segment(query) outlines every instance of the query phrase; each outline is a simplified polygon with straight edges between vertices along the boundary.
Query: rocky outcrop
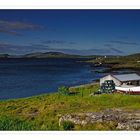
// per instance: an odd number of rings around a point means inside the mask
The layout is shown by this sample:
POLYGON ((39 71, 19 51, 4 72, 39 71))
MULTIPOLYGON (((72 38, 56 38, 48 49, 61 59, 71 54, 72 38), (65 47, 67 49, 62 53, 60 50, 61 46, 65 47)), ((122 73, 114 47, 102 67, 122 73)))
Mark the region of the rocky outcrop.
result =
POLYGON ((107 123, 116 122, 114 123, 118 125, 114 126, 116 127, 116 130, 140 130, 140 110, 134 111, 126 111, 119 109, 109 109, 99 112, 85 113, 73 114, 69 114, 62 116, 59 120, 59 125, 60 125, 65 121, 69 121, 75 123, 73 124, 84 125, 98 123, 107 123))

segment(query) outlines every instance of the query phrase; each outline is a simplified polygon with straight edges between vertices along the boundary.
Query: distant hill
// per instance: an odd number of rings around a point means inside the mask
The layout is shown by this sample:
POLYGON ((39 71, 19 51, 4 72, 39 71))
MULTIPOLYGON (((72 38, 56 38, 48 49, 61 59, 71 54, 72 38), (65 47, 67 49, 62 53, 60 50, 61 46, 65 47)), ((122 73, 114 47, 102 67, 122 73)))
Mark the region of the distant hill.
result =
POLYGON ((4 54, 0 54, 0 59, 15 58, 21 58, 21 55, 14 55, 4 54))
POLYGON ((0 54, 0 58, 9 58, 11 56, 8 54, 0 54))
POLYGON ((135 53, 137 54, 133 54, 126 56, 129 57, 135 57, 140 58, 140 53, 135 53))
MULTIPOLYGON (((23 55, 16 55, 4 54, 0 54, 0 58, 88 58, 92 59, 93 57, 93 59, 97 57, 105 57, 105 55, 90 55, 85 56, 81 55, 68 54, 61 52, 43 52, 45 53, 41 52, 34 52, 36 53, 31 53, 23 55)), ((118 56, 110 55, 106 55, 108 58, 115 58, 115 60, 117 56, 119 59, 125 59, 123 58, 127 59, 131 59, 140 60, 140 53, 135 53, 137 54, 133 54, 125 56, 118 56)))
POLYGON ((46 53, 40 52, 34 52, 36 53, 31 53, 23 55, 14 55, 4 54, 0 54, 0 58, 95 58, 96 56, 95 55, 85 56, 72 54, 68 54, 61 52, 44 52, 46 53))
POLYGON ((44 53, 38 52, 34 53, 27 54, 22 56, 22 58, 73 58, 77 57, 75 58, 79 57, 78 58, 83 56, 77 55, 73 55, 67 54, 60 52, 46 52, 44 53))

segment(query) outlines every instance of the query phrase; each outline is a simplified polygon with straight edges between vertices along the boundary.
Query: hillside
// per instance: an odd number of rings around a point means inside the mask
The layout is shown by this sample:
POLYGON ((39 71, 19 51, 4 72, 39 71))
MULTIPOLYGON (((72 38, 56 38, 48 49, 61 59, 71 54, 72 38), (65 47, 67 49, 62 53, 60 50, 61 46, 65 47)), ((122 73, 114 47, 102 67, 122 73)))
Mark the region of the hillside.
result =
MULTIPOLYGON (((113 112, 109 109, 114 109, 121 110, 121 114, 125 115, 129 111, 133 113, 129 115, 129 119, 135 122, 133 112, 134 114, 137 109, 139 112, 140 104, 140 96, 136 95, 111 94, 105 94, 93 96, 90 96, 90 94, 98 90, 99 86, 97 85, 89 85, 75 88, 71 88, 71 91, 78 94, 72 95, 61 95, 57 93, 53 94, 46 94, 32 97, 28 98, 17 99, 4 101, 0 101, 0 130, 66 130, 68 126, 73 126, 72 130, 117 130, 122 129, 127 130, 127 128, 119 128, 119 124, 123 124, 123 125, 127 126, 127 121, 125 125, 123 119, 121 123, 114 121, 113 112), (84 125, 79 124, 72 124, 66 120, 65 124, 59 125, 60 118, 67 116, 72 117, 73 120, 78 118, 83 120, 82 123, 88 121, 87 119, 91 119, 89 114, 94 114, 95 119, 100 120, 95 122, 84 125), (105 111, 107 117, 102 118, 101 114, 105 111), (100 117, 105 120, 101 121, 100 117), (105 110, 108 109, 107 113, 105 110), (109 122, 106 120, 110 120, 109 122), (131 118, 132 114, 133 117, 131 118)), ((133 130, 133 123, 129 122, 132 127, 130 127, 130 130, 133 130)), ((139 121, 137 124, 138 128, 135 130, 140 130, 139 121)), ((136 122, 134 125, 136 126, 136 122)), ((138 116, 139 115, 137 111, 138 116)), ((125 119, 126 122, 126 116, 125 119)))
POLYGON ((46 53, 36 52, 38 53, 33 53, 27 54, 21 57, 26 58, 77 58, 78 56, 78 58, 83 56, 77 55, 73 55, 67 54, 60 52, 44 52, 46 53))

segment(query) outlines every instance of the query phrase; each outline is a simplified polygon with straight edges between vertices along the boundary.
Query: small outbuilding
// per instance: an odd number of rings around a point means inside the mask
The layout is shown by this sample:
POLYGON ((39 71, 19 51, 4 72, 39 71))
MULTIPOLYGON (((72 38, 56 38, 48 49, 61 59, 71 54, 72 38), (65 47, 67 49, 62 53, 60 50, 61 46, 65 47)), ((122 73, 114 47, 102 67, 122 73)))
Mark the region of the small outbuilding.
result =
POLYGON ((120 74, 118 75, 110 74, 100 79, 100 86, 107 80, 113 80, 115 84, 115 86, 140 86, 140 75, 139 75, 136 73, 133 73, 129 74, 120 74))

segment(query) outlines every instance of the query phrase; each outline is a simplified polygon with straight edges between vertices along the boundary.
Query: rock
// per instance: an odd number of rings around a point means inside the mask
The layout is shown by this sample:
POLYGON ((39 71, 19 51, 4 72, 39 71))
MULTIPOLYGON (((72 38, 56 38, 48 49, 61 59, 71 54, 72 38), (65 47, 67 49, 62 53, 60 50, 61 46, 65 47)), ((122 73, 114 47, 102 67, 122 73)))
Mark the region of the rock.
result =
POLYGON ((112 122, 118 124, 115 126, 117 130, 139 130, 140 128, 140 110, 136 111, 126 111, 119 109, 108 109, 101 112, 90 112, 86 113, 70 114, 65 115, 61 117, 60 117, 59 121, 59 125, 60 125, 65 121, 70 121, 74 123, 74 124, 83 125, 83 126, 89 124, 94 124, 98 122, 101 123, 110 123, 112 122))
POLYGON ((124 123, 118 123, 117 129, 124 130, 139 130, 140 128, 140 120, 130 120, 132 121, 128 121, 124 123))
POLYGON ((88 96, 95 96, 95 93, 92 93, 88 96))
POLYGON ((115 128, 122 130, 129 130, 130 128, 130 126, 126 123, 118 123, 118 126, 115 128))

